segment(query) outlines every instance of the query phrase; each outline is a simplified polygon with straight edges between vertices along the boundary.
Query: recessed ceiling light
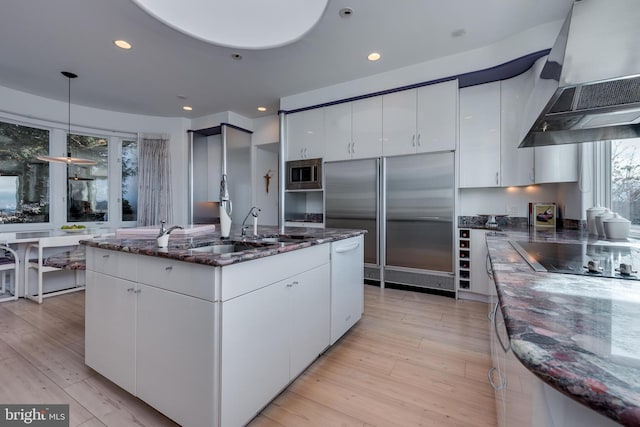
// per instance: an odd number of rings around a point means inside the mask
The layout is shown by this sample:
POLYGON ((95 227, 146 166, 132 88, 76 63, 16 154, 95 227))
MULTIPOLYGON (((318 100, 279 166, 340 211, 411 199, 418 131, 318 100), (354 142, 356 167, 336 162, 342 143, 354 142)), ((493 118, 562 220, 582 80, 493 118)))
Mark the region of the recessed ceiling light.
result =
POLYGON ((191 111, 194 109, 190 106, 186 106, 186 105, 182 107, 183 110, 187 111, 191 111))
POLYGON ((232 53, 231 56, 234 60, 241 60, 243 58, 241 54, 237 53, 232 53))
POLYGON ((339 10, 339 16, 343 18, 345 18, 350 17, 353 13, 353 9, 349 8, 350 7, 346 7, 339 10))
POLYGON ((371 61, 376 61, 380 59, 381 57, 381 55, 377 52, 371 52, 367 57, 368 60, 371 61))
POLYGON ((128 50, 132 48, 132 45, 128 42, 124 40, 115 40, 113 43, 118 47, 125 50, 128 50))
POLYGON ((257 106, 257 110, 261 112, 263 112, 267 111, 267 108, 263 106, 259 106, 258 108, 257 106))

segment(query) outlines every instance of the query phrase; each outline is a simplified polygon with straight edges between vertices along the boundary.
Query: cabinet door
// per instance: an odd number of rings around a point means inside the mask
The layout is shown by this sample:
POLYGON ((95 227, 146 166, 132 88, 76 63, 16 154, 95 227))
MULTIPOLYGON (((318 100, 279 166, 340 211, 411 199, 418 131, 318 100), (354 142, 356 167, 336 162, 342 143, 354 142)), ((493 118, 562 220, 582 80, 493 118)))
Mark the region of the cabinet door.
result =
POLYGON ((502 186, 518 186, 534 184, 534 172, 533 168, 534 162, 534 148, 518 148, 523 123, 522 122, 525 105, 533 88, 533 68, 511 79, 501 81, 501 173, 502 177, 501 182, 502 186))
POLYGON ((85 363, 130 393, 135 394, 136 390, 135 378, 136 300, 135 293, 136 283, 88 270, 86 274, 85 307, 85 363))
POLYGON ((214 304, 204 300, 153 287, 140 284, 137 296, 136 395, 155 408, 162 408, 163 413, 183 426, 214 425, 213 393, 215 360, 214 347, 214 304))
POLYGON ((383 95, 382 99, 383 107, 382 127, 383 143, 383 156, 403 155, 416 153, 416 90, 412 89, 383 95))
POLYGON ((287 117, 287 132, 288 154, 288 160, 295 160, 307 158, 314 158, 323 157, 324 153, 324 110, 320 108, 310 110, 292 114, 287 117))
POLYGON ((288 282, 283 281, 257 290, 222 303, 221 344, 221 426, 243 426, 289 382, 290 308, 288 282))
POLYGON ((295 378, 329 346, 330 342, 330 264, 326 264, 295 276, 287 281, 287 286, 291 285, 289 288, 291 300, 291 322, 290 379, 295 378))
POLYGON ((486 243, 486 230, 478 229, 472 229, 470 233, 471 238, 470 243, 470 264, 471 268, 470 275, 470 291, 473 292, 484 295, 490 295, 490 280, 487 273, 487 255, 488 253, 486 243))
POLYGON ((382 156, 382 97, 377 96, 352 102, 352 141, 351 152, 352 158, 370 158, 382 156))
POLYGON ((352 120, 351 103, 342 103, 324 108, 325 146, 325 150, 324 161, 330 161, 343 160, 351 158, 351 151, 352 137, 351 139, 352 120))
POLYGON ((458 84, 457 80, 431 85, 417 89, 417 127, 416 146, 418 152, 453 151, 456 147, 456 135, 458 111, 458 84))
POLYGON ((535 183, 578 182, 578 144, 566 144, 561 145, 538 147, 534 147, 535 159, 534 163, 535 167, 535 183))
POLYGON ((498 187, 500 183, 500 82, 495 82, 460 89, 460 178, 459 183, 460 187, 498 187))

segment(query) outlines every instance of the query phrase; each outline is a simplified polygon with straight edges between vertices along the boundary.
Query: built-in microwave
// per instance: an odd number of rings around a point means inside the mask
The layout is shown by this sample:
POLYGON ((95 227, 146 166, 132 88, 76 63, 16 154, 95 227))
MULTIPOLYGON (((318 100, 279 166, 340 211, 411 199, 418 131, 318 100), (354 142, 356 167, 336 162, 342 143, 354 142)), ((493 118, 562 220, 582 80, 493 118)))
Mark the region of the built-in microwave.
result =
POLYGON ((314 159, 306 159, 286 162, 286 190, 299 190, 322 189, 322 158, 316 158, 314 159))

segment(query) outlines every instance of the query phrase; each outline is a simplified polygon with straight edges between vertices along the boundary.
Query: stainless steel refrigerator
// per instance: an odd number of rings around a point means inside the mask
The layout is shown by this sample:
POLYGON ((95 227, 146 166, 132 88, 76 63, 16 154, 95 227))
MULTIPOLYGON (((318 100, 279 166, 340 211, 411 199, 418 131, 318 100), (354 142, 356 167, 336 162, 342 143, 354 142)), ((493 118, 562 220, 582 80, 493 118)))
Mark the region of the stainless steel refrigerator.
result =
POLYGON ((360 228, 369 231, 365 236, 365 279, 408 285, 454 292, 453 254, 454 226, 454 152, 449 152, 434 153, 373 159, 328 162, 324 164, 325 184, 325 225, 331 228, 360 228))

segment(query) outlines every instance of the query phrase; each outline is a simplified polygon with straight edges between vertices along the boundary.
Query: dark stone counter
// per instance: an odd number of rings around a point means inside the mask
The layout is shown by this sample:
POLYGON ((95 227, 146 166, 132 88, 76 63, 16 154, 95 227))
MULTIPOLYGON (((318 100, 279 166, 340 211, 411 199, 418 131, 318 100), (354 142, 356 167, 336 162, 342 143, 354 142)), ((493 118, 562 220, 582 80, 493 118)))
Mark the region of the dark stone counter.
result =
MULTIPOLYGON (((548 384, 561 392, 623 425, 640 426, 640 281, 601 278, 590 276, 535 272, 512 246, 508 240, 584 242, 589 239, 584 232, 517 232, 488 234, 487 243, 499 300, 513 352, 523 365, 548 384)), ((637 241, 627 241, 625 245, 640 246, 637 241)))
MULTIPOLYGON (((183 237, 175 238, 170 236, 168 248, 157 248, 156 239, 150 237, 118 239, 113 238, 89 240, 80 242, 88 246, 124 252, 175 259, 182 261, 214 266, 223 266, 243 262, 339 240, 363 234, 365 230, 331 229, 305 228, 299 227, 285 227, 285 233, 280 237, 287 237, 289 241, 281 243, 273 243, 240 252, 221 254, 214 254, 195 251, 191 249, 218 244, 222 244, 229 241, 244 241, 250 246, 259 240, 251 236, 243 238, 240 234, 240 229, 233 229, 229 239, 221 239, 219 232, 200 235, 196 237, 183 237)), ((274 226, 258 227, 259 238, 275 237, 279 236, 279 228, 274 226)))

